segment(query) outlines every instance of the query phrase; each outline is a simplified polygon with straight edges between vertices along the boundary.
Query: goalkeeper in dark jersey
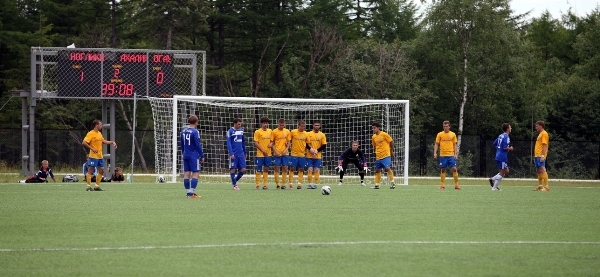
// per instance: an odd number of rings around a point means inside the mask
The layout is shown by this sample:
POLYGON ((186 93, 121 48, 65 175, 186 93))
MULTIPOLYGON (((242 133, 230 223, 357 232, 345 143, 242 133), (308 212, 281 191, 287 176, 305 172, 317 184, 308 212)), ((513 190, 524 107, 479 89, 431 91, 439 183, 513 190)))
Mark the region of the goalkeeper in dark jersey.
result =
POLYGON ((352 146, 343 152, 339 157, 339 164, 337 168, 339 172, 340 176, 340 180, 338 185, 342 185, 343 181, 344 174, 346 171, 349 163, 353 163, 359 170, 359 174, 360 178, 361 186, 365 186, 364 181, 365 172, 367 169, 366 158, 363 152, 359 149, 359 145, 358 141, 353 141, 352 146))

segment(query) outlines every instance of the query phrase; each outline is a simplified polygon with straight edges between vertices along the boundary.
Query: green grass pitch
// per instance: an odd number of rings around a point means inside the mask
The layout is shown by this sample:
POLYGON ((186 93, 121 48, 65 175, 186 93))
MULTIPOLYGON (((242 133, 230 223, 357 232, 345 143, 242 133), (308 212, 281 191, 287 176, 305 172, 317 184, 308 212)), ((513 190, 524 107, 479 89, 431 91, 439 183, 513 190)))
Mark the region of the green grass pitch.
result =
POLYGON ((437 180, 411 180, 411 185, 373 190, 350 181, 343 186, 332 185, 332 195, 324 196, 317 190, 254 190, 251 184, 243 184, 240 191, 233 191, 229 184, 200 184, 197 192, 202 199, 187 199, 182 184, 132 183, 103 183, 104 192, 86 192, 84 183, 0 184, 0 276, 600 276, 600 182, 551 182, 551 192, 533 192, 536 181, 504 180, 498 193, 491 191, 485 180, 461 180, 462 190, 454 190, 451 184, 443 191, 437 189, 437 180))

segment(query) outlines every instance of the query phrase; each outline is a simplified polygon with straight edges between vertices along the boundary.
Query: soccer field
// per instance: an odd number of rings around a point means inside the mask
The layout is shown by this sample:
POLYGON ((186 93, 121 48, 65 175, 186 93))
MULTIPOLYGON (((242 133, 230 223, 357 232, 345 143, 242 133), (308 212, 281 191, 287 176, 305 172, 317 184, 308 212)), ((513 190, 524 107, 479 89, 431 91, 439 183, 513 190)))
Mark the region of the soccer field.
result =
POLYGON ((450 183, 444 191, 437 190, 437 180, 411 180, 411 185, 373 190, 349 182, 343 186, 332 185, 332 195, 322 196, 319 190, 254 190, 251 185, 242 185, 241 191, 233 191, 229 184, 200 184, 197 192, 202 199, 187 199, 182 184, 130 183, 103 183, 104 192, 86 192, 84 183, 0 184, 0 276, 600 276, 600 182, 551 182, 551 192, 531 192, 537 182, 504 180, 498 193, 490 190, 485 181, 461 180, 462 191, 454 190, 450 183))

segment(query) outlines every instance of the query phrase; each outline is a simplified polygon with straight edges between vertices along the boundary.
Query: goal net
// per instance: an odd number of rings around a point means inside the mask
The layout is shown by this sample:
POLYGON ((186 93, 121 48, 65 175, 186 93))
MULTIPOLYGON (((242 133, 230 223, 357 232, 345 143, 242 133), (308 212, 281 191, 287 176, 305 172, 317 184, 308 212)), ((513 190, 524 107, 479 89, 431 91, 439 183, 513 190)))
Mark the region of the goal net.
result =
MULTIPOLYGON (((326 135, 327 145, 323 153, 320 184, 332 184, 338 182, 339 176, 336 170, 340 154, 351 146, 351 141, 358 141, 361 149, 366 155, 369 170, 365 178, 367 183, 373 183, 375 155, 371 142, 373 133, 371 128, 372 122, 379 122, 382 126, 382 131, 387 132, 394 140, 392 164, 396 184, 408 185, 408 160, 409 100, 317 99, 257 98, 193 96, 183 96, 177 95, 172 98, 150 98, 154 121, 156 156, 156 173, 166 177, 168 181, 174 182, 183 175, 181 152, 179 145, 179 132, 188 125, 188 116, 197 115, 199 119, 198 129, 206 159, 200 175, 200 182, 221 183, 232 183, 229 174, 229 157, 226 140, 226 133, 232 125, 235 118, 242 119, 248 154, 246 175, 237 184, 254 183, 256 149, 253 143, 254 132, 260 128, 260 117, 267 116, 270 120, 269 128, 275 129, 279 118, 286 119, 286 128, 290 130, 296 129, 298 121, 302 120, 306 121, 306 131, 312 131, 312 123, 318 120, 321 124, 321 131, 326 135)), ((358 184, 358 170, 351 164, 344 176, 345 184, 358 184)), ((271 165, 269 175, 269 183, 274 184, 271 165)), ((387 180, 385 172, 381 180, 387 180)))

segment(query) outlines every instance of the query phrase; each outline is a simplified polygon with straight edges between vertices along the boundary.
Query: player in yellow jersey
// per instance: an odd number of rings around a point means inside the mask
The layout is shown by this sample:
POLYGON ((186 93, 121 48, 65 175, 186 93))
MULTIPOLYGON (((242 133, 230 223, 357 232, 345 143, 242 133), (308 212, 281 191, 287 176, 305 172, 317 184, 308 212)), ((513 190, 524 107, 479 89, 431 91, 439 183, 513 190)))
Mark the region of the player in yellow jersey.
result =
POLYGON ((550 191, 548 184, 548 175, 545 168, 548 151, 549 143, 549 136, 545 129, 545 123, 542 121, 537 121, 535 124, 535 128, 539 133, 536 141, 534 150, 535 164, 537 174, 538 178, 538 186, 534 191, 550 191))
MULTIPOLYGON (((271 143, 273 146, 274 177, 277 188, 286 189, 286 185, 289 161, 289 149, 291 137, 291 133, 285 126, 285 119, 281 118, 278 121, 278 127, 272 131, 271 139, 271 143), (280 184, 279 173, 281 167, 282 173, 281 186, 280 184)), ((290 189, 293 188, 290 184, 290 189)))
POLYGON ((94 120, 92 124, 94 126, 92 130, 88 132, 83 141, 82 145, 87 148, 90 149, 89 153, 89 157, 87 163, 88 167, 88 171, 86 175, 86 180, 87 186, 86 191, 104 191, 98 186, 101 180, 104 172, 104 163, 102 151, 102 145, 104 144, 113 145, 116 150, 117 146, 116 142, 112 141, 105 140, 101 132, 103 124, 100 120, 94 120), (95 168, 97 168, 97 172, 95 185, 93 189, 91 187, 91 180, 94 173, 95 168))
POLYGON ((297 189, 302 189, 302 182, 303 178, 304 168, 307 164, 306 154, 307 150, 308 136, 305 130, 306 123, 302 120, 299 120, 297 129, 291 130, 291 155, 290 160, 289 185, 291 189, 292 187, 294 172, 297 168, 298 172, 298 182, 297 189))
POLYGON ((376 122, 372 124, 372 130, 374 133, 372 137, 372 143, 374 150, 376 154, 375 171, 375 184, 373 189, 379 189, 381 179, 382 171, 381 173, 383 167, 387 173, 388 178, 391 184, 390 189, 395 189, 395 185, 393 172, 391 169, 391 159, 394 154, 394 144, 393 140, 390 135, 385 132, 381 131, 381 124, 376 122))
POLYGON ((308 189, 316 189, 319 181, 320 173, 320 169, 322 166, 322 152, 326 147, 327 142, 325 134, 320 131, 321 125, 319 121, 315 121, 313 124, 313 131, 307 133, 308 139, 307 148, 309 148, 309 152, 307 154, 308 176, 308 189), (314 182, 312 181, 314 176, 314 182))
POLYGON ((259 189, 261 176, 263 180, 263 190, 269 190, 267 185, 269 166, 272 164, 271 149, 273 145, 271 142, 272 130, 268 128, 269 121, 268 117, 262 117, 260 120, 261 128, 255 131, 254 136, 254 145, 256 148, 256 156, 255 160, 256 170, 256 177, 255 179, 256 189, 259 189))
POLYGON ((456 166, 457 154, 457 137, 455 133, 450 130, 450 121, 443 121, 443 131, 437 134, 435 143, 434 148, 434 159, 438 158, 437 152, 439 147, 440 151, 439 160, 439 166, 441 169, 440 178, 441 176, 441 186, 438 188, 441 190, 445 189, 445 184, 446 170, 447 166, 452 168, 455 189, 460 190, 460 186, 458 184, 458 174, 456 166))

